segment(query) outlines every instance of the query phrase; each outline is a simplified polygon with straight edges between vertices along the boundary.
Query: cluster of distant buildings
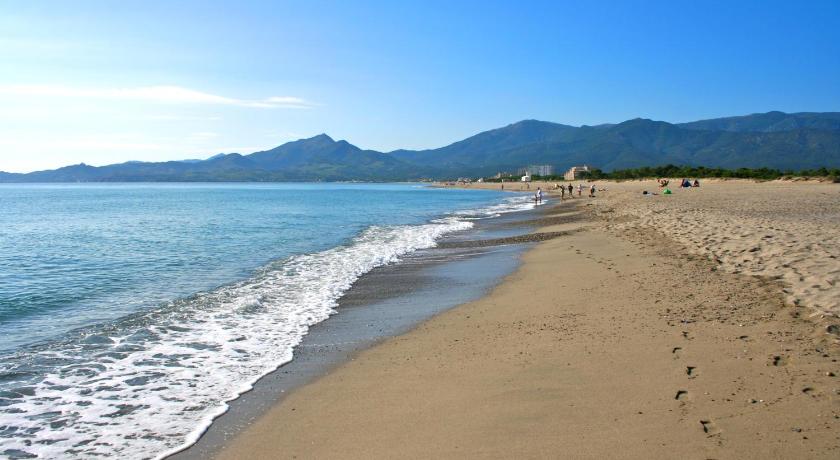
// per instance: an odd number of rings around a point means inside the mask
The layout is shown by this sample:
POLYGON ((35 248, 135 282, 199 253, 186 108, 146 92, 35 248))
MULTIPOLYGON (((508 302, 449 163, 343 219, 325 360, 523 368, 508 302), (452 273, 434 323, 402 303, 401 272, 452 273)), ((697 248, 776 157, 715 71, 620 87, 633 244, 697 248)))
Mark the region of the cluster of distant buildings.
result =
MULTIPOLYGON (((530 182, 532 176, 539 176, 544 177, 551 176, 555 176, 555 167, 552 165, 529 165, 518 170, 515 177, 520 177, 521 182, 530 182)), ((586 165, 581 166, 574 166, 569 169, 563 174, 564 180, 571 181, 578 180, 584 177, 591 172, 591 168, 586 165)), ((500 172, 494 176, 495 180, 513 176, 513 174, 500 172)))

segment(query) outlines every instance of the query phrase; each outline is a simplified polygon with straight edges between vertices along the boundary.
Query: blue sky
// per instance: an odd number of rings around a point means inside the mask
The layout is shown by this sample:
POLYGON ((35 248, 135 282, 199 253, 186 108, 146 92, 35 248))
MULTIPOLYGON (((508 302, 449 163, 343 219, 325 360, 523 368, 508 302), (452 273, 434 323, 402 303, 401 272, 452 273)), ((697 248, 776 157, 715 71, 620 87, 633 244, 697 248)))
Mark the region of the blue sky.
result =
POLYGON ((166 2, 0 1, 0 170, 22 172, 83 162, 98 165, 133 160, 204 158, 220 152, 248 153, 324 132, 368 149, 435 148, 488 129, 531 118, 576 125, 618 122, 638 116, 674 122, 766 111, 840 111, 840 1, 791 1, 464 2, 445 1, 363 2, 256 2, 170 1, 166 2))

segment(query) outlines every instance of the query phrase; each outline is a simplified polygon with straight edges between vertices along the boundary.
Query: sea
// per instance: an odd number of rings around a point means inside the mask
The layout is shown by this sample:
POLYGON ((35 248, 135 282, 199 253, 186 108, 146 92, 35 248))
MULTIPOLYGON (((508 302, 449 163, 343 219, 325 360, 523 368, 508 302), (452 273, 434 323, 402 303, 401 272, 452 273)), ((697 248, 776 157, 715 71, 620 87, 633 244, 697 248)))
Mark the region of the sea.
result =
POLYGON ((233 400, 251 389, 256 381, 293 359, 294 351, 311 327, 337 313, 338 301, 359 278, 374 269, 399 262, 414 252, 434 247, 442 238, 470 231, 477 222, 534 207, 530 196, 483 190, 449 190, 417 184, 4 184, 0 185, 0 458, 86 458, 105 456, 133 459, 163 458, 194 443, 233 400))

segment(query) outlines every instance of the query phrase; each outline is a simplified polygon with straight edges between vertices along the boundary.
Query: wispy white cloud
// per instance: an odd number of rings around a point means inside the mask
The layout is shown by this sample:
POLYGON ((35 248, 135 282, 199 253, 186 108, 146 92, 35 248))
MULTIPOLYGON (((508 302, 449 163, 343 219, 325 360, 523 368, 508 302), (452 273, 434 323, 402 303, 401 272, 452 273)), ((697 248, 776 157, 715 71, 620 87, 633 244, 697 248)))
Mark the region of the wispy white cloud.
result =
POLYGON ((208 139, 215 138, 220 136, 220 134, 215 132, 195 132, 190 134, 190 137, 200 139, 208 139))
POLYGON ((100 99, 127 100, 155 103, 176 104, 209 104, 272 109, 277 108, 285 108, 302 109, 311 108, 316 105, 302 98, 289 96, 274 96, 258 100, 242 99, 223 96, 177 86, 151 86, 127 88, 89 88, 58 85, 0 85, 0 95, 6 95, 24 97, 100 99))
POLYGON ((8 55, 15 52, 22 53, 30 53, 34 52, 41 53, 49 53, 66 52, 74 48, 81 49, 81 44, 77 42, 40 39, 28 37, 0 37, 0 49, 3 55, 8 55))
POLYGON ((150 115, 143 118, 147 120, 158 121, 218 121, 223 119, 219 116, 193 116, 187 115, 165 114, 160 114, 156 115, 150 115))
POLYGON ((79 138, 57 139, 45 139, 41 140, 31 139, 0 139, 0 148, 12 151, 20 150, 37 151, 73 150, 112 151, 151 151, 164 150, 168 147, 162 144, 118 139, 88 138, 83 137, 79 138))

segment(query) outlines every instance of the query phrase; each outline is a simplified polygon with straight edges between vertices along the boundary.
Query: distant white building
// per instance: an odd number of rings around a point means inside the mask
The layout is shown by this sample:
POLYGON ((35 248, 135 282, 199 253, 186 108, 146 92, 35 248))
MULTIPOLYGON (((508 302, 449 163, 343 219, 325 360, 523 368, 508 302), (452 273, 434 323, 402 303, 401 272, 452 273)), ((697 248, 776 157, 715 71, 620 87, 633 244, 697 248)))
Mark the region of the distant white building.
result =
POLYGON ((553 165, 530 165, 520 169, 519 173, 524 175, 539 176, 549 176, 554 175, 555 169, 553 165))
POLYGON ((574 166, 567 171, 564 175, 564 179, 569 181, 578 180, 587 173, 591 172, 591 168, 586 165, 581 166, 574 166))
POLYGON ((555 170, 553 165, 533 165, 528 167, 531 175, 548 176, 554 175, 555 170))

